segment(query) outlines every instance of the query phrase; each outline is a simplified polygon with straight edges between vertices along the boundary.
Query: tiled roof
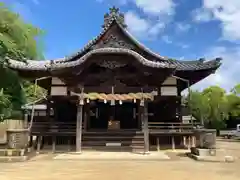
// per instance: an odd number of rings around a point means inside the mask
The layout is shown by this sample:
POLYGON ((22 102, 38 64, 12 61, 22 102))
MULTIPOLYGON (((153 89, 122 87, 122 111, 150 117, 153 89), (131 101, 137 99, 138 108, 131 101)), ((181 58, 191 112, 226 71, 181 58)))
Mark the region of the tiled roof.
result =
POLYGON ((78 52, 70 56, 53 60, 36 61, 32 60, 27 60, 26 63, 10 59, 9 60, 8 66, 13 69, 30 70, 42 70, 44 71, 53 69, 54 70, 62 68, 71 67, 76 66, 81 64, 90 56, 96 53, 127 53, 134 56, 136 58, 142 63, 147 66, 158 68, 174 68, 179 71, 184 70, 184 71, 217 68, 221 65, 219 58, 209 61, 205 61, 200 60, 196 61, 185 61, 171 60, 156 53, 152 51, 146 47, 137 40, 128 32, 126 28, 122 27, 118 22, 116 18, 112 17, 107 25, 105 25, 103 29, 98 36, 93 39, 88 43, 78 52), (156 61, 152 61, 147 59, 135 52, 131 50, 118 48, 105 48, 94 50, 89 49, 99 40, 106 32, 111 26, 114 22, 118 25, 125 35, 131 39, 134 44, 144 51, 156 58, 156 61))
POLYGON ((198 61, 183 61, 175 60, 171 60, 171 63, 175 65, 176 66, 176 70, 179 71, 198 70, 208 69, 217 68, 221 65, 221 58, 216 58, 216 59, 208 61, 196 60, 198 61))
POLYGON ((42 71, 49 70, 56 70, 60 69, 73 67, 81 65, 83 63, 89 58, 93 55, 98 54, 107 54, 105 53, 112 54, 125 54, 133 56, 138 61, 144 65, 147 66, 154 68, 170 68, 174 69, 177 67, 173 64, 168 63, 168 61, 164 62, 154 62, 144 58, 144 57, 140 55, 136 52, 128 49, 116 48, 101 48, 99 49, 93 50, 87 53, 78 59, 74 61, 56 61, 58 62, 50 61, 33 61, 29 60, 25 62, 15 61, 17 60, 8 59, 8 65, 9 67, 14 69, 29 70, 44 70, 42 71))

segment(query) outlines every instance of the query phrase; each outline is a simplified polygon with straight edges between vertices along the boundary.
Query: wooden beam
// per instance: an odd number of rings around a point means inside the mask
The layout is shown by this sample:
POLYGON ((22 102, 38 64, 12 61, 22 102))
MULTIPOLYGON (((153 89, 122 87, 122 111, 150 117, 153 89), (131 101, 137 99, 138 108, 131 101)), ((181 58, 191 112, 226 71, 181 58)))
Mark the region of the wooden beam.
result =
POLYGON ((83 116, 82 118, 83 114, 83 105, 80 105, 79 103, 77 110, 77 115, 76 130, 76 151, 81 153, 82 147, 82 122, 83 116))
MULTIPOLYGON (((159 89, 156 87, 152 87, 154 86, 148 87, 143 87, 139 86, 139 87, 124 86, 118 87, 120 86, 116 86, 114 89, 114 92, 117 93, 130 93, 128 92, 134 93, 141 92, 142 90, 146 93, 149 93, 155 90, 157 91, 159 89)), ((111 90, 111 86, 85 86, 84 88, 84 92, 86 93, 93 92, 108 93, 112 93, 111 90)), ((72 88, 68 88, 74 90, 74 92, 81 92, 81 88, 77 88, 73 87, 72 88)))

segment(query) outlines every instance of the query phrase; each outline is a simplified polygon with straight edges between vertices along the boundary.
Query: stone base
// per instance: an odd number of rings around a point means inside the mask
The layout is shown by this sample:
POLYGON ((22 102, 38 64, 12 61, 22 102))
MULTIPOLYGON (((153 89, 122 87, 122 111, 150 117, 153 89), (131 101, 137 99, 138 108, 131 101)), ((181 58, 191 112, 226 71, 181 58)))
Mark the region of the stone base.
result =
POLYGON ((191 149, 191 154, 193 154, 199 156, 205 156, 203 157, 208 156, 216 156, 216 149, 205 149, 193 147, 191 149))
POLYGON ((235 161, 234 157, 230 156, 219 157, 217 156, 200 156, 190 153, 186 154, 191 158, 198 161, 209 162, 224 162, 228 163, 233 162, 235 161))
POLYGON ((0 149, 0 157, 7 156, 23 156, 28 152, 24 149, 0 149))
POLYGON ((23 162, 28 160, 28 156, 0 156, 0 162, 4 163, 9 162, 23 162))

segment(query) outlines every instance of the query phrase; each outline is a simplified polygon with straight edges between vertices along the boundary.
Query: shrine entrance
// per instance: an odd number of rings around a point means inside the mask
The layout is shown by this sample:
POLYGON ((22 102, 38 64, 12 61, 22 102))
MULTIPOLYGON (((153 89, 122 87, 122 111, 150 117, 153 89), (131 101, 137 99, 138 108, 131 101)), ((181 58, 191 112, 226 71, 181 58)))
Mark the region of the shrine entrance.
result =
POLYGON ((136 103, 130 102, 126 102, 119 104, 111 105, 110 103, 106 103, 97 101, 94 101, 94 102, 90 104, 90 116, 87 129, 89 131, 97 130, 101 131, 112 130, 140 130, 141 125, 140 124, 138 116, 138 107, 136 103))

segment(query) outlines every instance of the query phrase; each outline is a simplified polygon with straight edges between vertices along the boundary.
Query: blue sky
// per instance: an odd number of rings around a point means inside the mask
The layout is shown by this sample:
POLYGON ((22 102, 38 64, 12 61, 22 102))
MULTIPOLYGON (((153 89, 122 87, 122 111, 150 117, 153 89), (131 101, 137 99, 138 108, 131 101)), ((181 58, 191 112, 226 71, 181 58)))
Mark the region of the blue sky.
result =
POLYGON ((238 0, 141 0, 71 0, 67 1, 53 0, 3 0, 15 11, 19 13, 26 21, 30 22, 44 30, 47 34, 44 36, 45 54, 46 59, 52 59, 62 57, 73 53, 80 49, 90 40, 99 34, 103 20, 104 13, 108 12, 109 7, 116 5, 124 14, 129 31, 148 47, 162 55, 183 60, 193 60, 202 57, 209 59, 220 56, 223 57, 223 66, 214 74, 194 87, 200 89, 210 85, 220 85, 228 90, 235 84, 240 82, 240 77, 239 73, 240 67, 240 24, 238 20, 240 17, 240 1, 238 0))

